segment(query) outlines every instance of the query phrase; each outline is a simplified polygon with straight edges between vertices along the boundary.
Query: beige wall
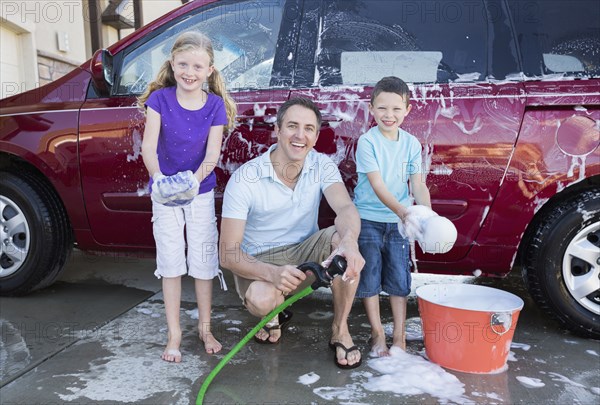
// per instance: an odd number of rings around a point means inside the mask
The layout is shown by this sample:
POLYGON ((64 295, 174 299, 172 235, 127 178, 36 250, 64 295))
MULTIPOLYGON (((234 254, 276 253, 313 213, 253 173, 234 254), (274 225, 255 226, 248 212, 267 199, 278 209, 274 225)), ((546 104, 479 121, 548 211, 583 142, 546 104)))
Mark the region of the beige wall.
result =
POLYGON ((22 1, 20 7, 35 10, 36 26, 36 40, 37 48, 49 55, 53 55, 59 58, 63 58, 74 61, 86 61, 85 27, 84 22, 84 15, 87 15, 83 8, 82 0, 76 0, 30 1, 22 1))
MULTIPOLYGON (((2 26, 0 32, 0 81, 2 85, 0 96, 2 98, 45 84, 62 76, 91 57, 94 51, 91 47, 89 20, 89 5, 87 0, 0 0, 0 22, 2 26)), ((143 26, 182 4, 180 0, 142 0, 143 14, 143 26)), ((134 31, 132 29, 119 31, 105 24, 102 29, 102 40, 105 48, 134 31)), ((122 14, 133 20, 133 7, 131 1, 122 14)), ((108 0, 99 0, 103 11, 108 4, 108 0)))
MULTIPOLYGON (((179 0, 142 0, 143 16, 143 26, 151 22, 170 11, 182 5, 182 2, 179 0)), ((128 35, 134 31, 132 28, 128 30, 122 30, 121 35, 121 39, 128 35)), ((116 42, 114 39, 111 43, 116 42)), ((115 37, 113 34, 113 40, 115 37)))
POLYGON ((146 24, 165 14, 170 11, 182 5, 181 0, 143 0, 143 8, 144 24, 146 24))
POLYGON ((18 5, 1 0, 0 5, 0 98, 2 98, 35 88, 38 82, 35 37, 36 25, 30 15, 22 15, 18 9, 18 5))

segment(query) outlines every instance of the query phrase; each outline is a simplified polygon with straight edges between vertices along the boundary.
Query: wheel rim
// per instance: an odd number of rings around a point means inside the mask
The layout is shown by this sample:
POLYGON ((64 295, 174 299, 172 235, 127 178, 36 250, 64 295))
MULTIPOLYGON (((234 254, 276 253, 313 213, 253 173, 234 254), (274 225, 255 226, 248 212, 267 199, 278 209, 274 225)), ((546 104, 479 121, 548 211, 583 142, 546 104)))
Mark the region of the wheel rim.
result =
POLYGON ((600 315, 600 221, 587 226, 576 234, 567 247, 563 260, 562 272, 565 283, 569 292, 578 303, 595 314, 600 315))
POLYGON ((22 266, 26 260, 29 249, 31 234, 30 227, 24 214, 17 204, 10 199, 4 196, 0 196, 0 278, 9 276, 18 271, 22 266))

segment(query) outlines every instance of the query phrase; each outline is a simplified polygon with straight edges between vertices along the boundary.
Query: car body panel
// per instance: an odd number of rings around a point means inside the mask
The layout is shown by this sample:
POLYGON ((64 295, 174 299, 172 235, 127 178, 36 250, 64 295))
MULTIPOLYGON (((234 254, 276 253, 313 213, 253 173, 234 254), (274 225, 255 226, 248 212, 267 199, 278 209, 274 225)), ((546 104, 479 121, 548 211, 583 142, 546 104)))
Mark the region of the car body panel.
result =
MULTIPOLYGON (((411 101, 413 108, 403 124, 404 129, 418 138, 424 148, 424 158, 427 172, 426 179, 431 194, 434 211, 452 220, 458 230, 459 237, 451 251, 442 255, 419 254, 419 261, 427 269, 427 262, 456 262, 468 254, 496 195, 509 163, 517 137, 525 104, 525 97, 521 84, 489 85, 481 84, 476 87, 459 85, 425 85, 413 86, 411 101)), ((335 93, 319 89, 294 91, 291 96, 303 96, 316 100, 321 110, 325 112, 326 128, 322 130, 316 149, 328 154, 340 167, 347 186, 351 192, 356 184, 355 167, 355 147, 359 136, 372 126, 368 111, 369 98, 372 88, 336 89, 335 93)), ((510 232, 511 226, 506 223, 505 228, 510 232)))
POLYGON ((81 186, 78 151, 79 109, 85 98, 86 89, 91 76, 81 69, 77 69, 62 78, 46 86, 28 91, 3 100, 0 118, 0 150, 11 155, 16 156, 32 165, 48 179, 61 197, 68 213, 71 225, 75 229, 85 229, 89 227, 81 186))

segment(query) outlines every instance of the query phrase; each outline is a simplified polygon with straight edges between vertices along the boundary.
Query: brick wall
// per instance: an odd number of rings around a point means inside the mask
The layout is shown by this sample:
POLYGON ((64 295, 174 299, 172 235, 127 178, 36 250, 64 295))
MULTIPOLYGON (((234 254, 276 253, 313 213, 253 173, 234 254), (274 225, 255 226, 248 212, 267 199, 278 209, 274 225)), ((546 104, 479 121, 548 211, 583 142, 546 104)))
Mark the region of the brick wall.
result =
POLYGON ((75 68, 81 65, 82 62, 79 62, 67 59, 63 57, 40 50, 37 51, 39 81, 39 85, 42 86, 63 76, 71 71, 75 68))

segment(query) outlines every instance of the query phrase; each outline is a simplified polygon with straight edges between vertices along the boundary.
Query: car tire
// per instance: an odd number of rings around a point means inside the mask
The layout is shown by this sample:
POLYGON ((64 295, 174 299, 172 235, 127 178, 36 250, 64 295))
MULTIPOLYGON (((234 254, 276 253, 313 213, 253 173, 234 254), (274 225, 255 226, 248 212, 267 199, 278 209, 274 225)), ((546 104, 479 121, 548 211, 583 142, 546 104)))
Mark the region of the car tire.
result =
POLYGON ((10 172, 0 172, 0 242, 2 246, 0 256, 0 295, 23 295, 51 284, 55 281, 66 263, 72 248, 72 238, 69 224, 64 208, 49 185, 34 175, 24 172, 17 175, 10 172))
POLYGON ((552 207, 548 212, 544 213, 524 253, 523 267, 524 275, 530 294, 540 307, 564 327, 581 336, 600 338, 600 291, 598 287, 600 271, 600 189, 590 189, 582 192, 552 207))

